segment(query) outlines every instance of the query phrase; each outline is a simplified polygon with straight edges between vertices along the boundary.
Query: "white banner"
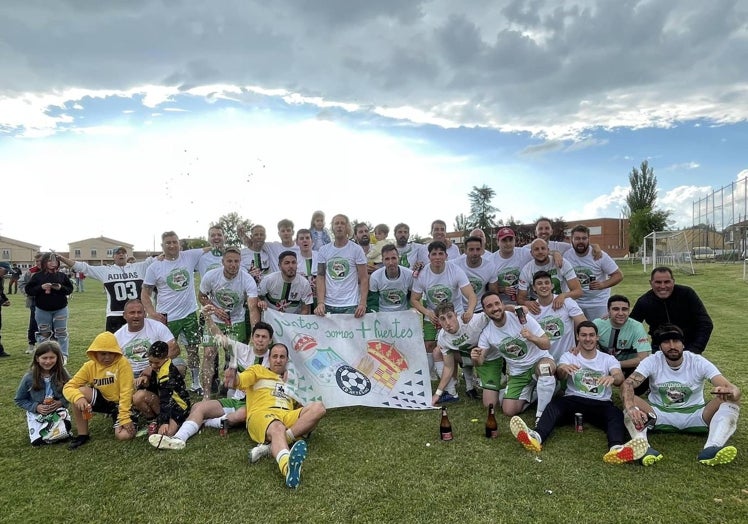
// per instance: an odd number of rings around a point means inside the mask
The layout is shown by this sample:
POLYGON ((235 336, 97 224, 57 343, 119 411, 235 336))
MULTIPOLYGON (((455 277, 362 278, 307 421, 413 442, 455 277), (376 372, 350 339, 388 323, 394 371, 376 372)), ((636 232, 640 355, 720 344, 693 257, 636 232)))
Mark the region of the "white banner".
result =
POLYGON ((350 406, 363 406, 405 409, 431 409, 431 389, 420 315, 414 311, 390 313, 372 313, 358 319, 351 315, 333 315, 324 317, 286 314, 268 309, 264 313, 263 319, 274 327, 274 340, 289 346, 290 362, 287 384, 291 393, 303 404, 320 399, 327 408, 350 406))

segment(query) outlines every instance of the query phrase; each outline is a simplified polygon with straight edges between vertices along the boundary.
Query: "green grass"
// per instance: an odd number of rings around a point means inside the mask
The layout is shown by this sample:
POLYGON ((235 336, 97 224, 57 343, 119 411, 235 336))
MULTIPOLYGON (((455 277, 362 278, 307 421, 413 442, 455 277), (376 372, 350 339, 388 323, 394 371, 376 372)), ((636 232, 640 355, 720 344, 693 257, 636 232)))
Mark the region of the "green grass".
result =
MULTIPOLYGON (((0 522, 236 522, 671 522, 748 522, 748 434, 745 414, 731 443, 740 449, 735 463, 711 469, 695 462, 704 441, 704 436, 654 435, 650 440, 666 457, 651 469, 636 465, 610 466, 601 461, 606 450, 604 433, 590 427, 580 434, 562 427, 549 440, 539 462, 514 441, 508 429, 508 419, 499 414, 500 437, 490 442, 483 436, 485 413, 479 403, 464 399, 448 408, 455 435, 454 441, 442 444, 438 439, 439 413, 357 408, 331 410, 313 434, 300 490, 287 490, 272 458, 250 467, 245 456, 251 444, 244 430, 233 430, 228 439, 209 429, 191 439, 183 452, 156 452, 142 438, 126 443, 115 442, 110 425, 98 415, 91 424, 92 442, 73 453, 63 445, 36 449, 29 446, 23 414, 11 401, 27 364, 25 336, 27 313, 20 295, 12 295, 12 307, 3 309, 3 343, 12 357, 0 360, 0 471, 4 474, 0 487, 0 522)), ((742 333, 748 313, 748 284, 742 281, 742 265, 703 264, 697 276, 676 276, 678 282, 697 289, 716 325, 706 354, 732 382, 748 393, 748 354, 742 333)), ((71 304, 71 373, 82 364, 86 346, 104 326, 104 294, 94 280, 86 281, 86 294, 74 294, 71 304)), ((615 289, 634 300, 649 287, 641 265, 621 264, 626 279, 615 289)))

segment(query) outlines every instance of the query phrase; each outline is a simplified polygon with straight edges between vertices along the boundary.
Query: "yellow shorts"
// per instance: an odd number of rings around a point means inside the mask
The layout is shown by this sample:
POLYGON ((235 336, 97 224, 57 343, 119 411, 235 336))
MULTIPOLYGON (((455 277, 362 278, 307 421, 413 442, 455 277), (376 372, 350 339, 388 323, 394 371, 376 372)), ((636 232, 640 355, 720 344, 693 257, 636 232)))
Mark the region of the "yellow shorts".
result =
POLYGON ((267 441, 266 431, 268 427, 273 421, 278 420, 283 423, 286 428, 289 428, 295 424, 301 414, 301 409, 290 410, 278 409, 268 409, 268 410, 250 414, 247 420, 247 428, 250 438, 257 443, 263 443, 267 441))

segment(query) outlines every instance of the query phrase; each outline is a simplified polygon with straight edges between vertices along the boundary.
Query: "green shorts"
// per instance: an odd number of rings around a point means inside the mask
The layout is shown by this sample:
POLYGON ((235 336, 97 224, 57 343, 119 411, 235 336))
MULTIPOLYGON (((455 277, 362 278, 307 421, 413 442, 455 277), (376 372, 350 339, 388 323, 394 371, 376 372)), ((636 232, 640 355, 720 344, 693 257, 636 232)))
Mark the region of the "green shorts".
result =
POLYGON ((425 342, 432 341, 437 341, 437 330, 435 326, 429 321, 424 318, 423 323, 423 337, 425 342))
POLYGON ((507 383, 504 399, 522 400, 531 401, 531 393, 535 386, 534 371, 534 366, 522 373, 517 375, 509 375, 507 383))
POLYGON ((193 313, 182 319, 172 321, 168 321, 167 326, 175 338, 178 339, 180 334, 184 334, 188 345, 195 346, 200 343, 200 333, 197 316, 193 313))
POLYGON ((503 358, 498 358, 490 361, 486 361, 480 366, 474 367, 480 379, 480 386, 484 389, 499 391, 501 388, 502 362, 503 358))
POLYGON ((246 402, 245 399, 224 398, 217 399, 223 408, 232 408, 236 410, 240 409, 240 408, 244 407, 246 402))
MULTIPOLYGON (((225 324, 216 324, 222 333, 235 341, 246 343, 247 331, 245 322, 238 322, 229 327, 225 324)), ((202 345, 211 347, 216 345, 214 336, 208 332, 204 332, 202 339, 202 345)))

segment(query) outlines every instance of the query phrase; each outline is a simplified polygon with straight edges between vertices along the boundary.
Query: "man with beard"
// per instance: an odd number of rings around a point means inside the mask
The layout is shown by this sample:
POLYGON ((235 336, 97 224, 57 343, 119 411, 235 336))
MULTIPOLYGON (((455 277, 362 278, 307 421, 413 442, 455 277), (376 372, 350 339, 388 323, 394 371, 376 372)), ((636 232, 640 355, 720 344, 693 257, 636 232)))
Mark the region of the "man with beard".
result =
POLYGON ((352 232, 348 217, 339 213, 332 218, 333 242, 324 245, 318 254, 317 289, 317 306, 314 313, 322 317, 328 312, 334 314, 354 314, 356 318, 360 318, 366 313, 368 290, 368 278, 366 258, 361 247, 348 239, 352 232))
MULTIPOLYGON (((715 366, 701 355, 684 350, 684 332, 675 324, 662 324, 654 334, 653 341, 661 350, 644 359, 622 385, 622 395, 626 416, 626 424, 632 437, 646 439, 649 425, 655 430, 694 433, 708 433, 707 440, 697 459, 700 463, 711 466, 729 463, 736 457, 737 448, 725 445, 737 427, 739 412, 740 390, 726 379, 715 366), (635 396, 634 391, 645 379, 649 379, 650 392, 646 400, 635 396), (707 379, 713 386, 710 393, 714 397, 707 403, 704 398, 704 383, 707 379)), ((650 447, 641 462, 647 467, 662 459, 662 454, 650 447)))
POLYGON ((410 234, 410 230, 408 225, 404 223, 399 223, 394 227, 396 244, 399 255, 399 265, 410 269, 415 272, 420 270, 427 261, 427 256, 424 245, 412 242, 409 242, 410 234))
POLYGON ((523 267, 533 259, 529 249, 519 248, 515 246, 516 239, 514 231, 508 227, 501 227, 497 233, 497 238, 499 245, 499 249, 493 254, 493 258, 497 273, 498 280, 497 281, 501 300, 505 304, 516 304, 520 273, 523 267))
POLYGON ((619 386, 624 380, 619 363, 612 357, 597 350, 597 328, 591 321, 584 321, 577 326, 576 330, 579 341, 576 347, 577 351, 564 353, 558 364, 558 379, 566 381, 566 390, 563 396, 555 399, 547 406, 538 422, 535 430, 530 430, 520 417, 514 416, 510 421, 510 429, 517 440, 529 451, 539 452, 557 424, 572 424, 577 413, 581 413, 585 421, 606 431, 609 451, 602 457, 605 462, 615 464, 630 462, 641 458, 647 450, 646 440, 642 438, 634 438, 626 443, 626 431, 623 414, 612 402, 612 386, 619 386))
MULTIPOLYGON (((503 413, 508 416, 516 415, 524 411, 532 403, 534 390, 537 386, 537 401, 536 420, 540 417, 554 394, 556 383, 554 375, 556 368, 555 362, 548 351, 551 346, 550 339, 536 320, 529 316, 524 323, 513 313, 508 314, 497 293, 487 292, 483 297, 483 309, 490 322, 481 334, 476 348, 471 351, 471 356, 476 366, 481 366, 488 362, 501 358, 505 359, 508 378, 504 398, 501 404, 503 413)), ((482 377, 481 369, 477 368, 478 373, 482 377)))
MULTIPOLYGON (((234 247, 227 247, 223 253, 222 266, 208 271, 201 280, 198 298, 202 307, 212 303, 216 308, 213 320, 223 333, 240 342, 246 341, 252 326, 260 320, 260 311, 258 307, 258 291, 254 279, 241 268, 241 251, 234 247), (250 327, 245 322, 247 310, 249 314, 250 327)), ((210 394, 213 379, 216 374, 217 350, 211 336, 203 337, 204 354, 200 388, 206 395, 210 394)))
POLYGON ((713 327, 712 321, 702 301, 693 289, 676 283, 671 269, 667 267, 657 267, 652 270, 650 280, 651 289, 637 300, 631 313, 631 317, 641 322, 646 322, 649 327, 649 333, 653 339, 653 351, 659 351, 653 335, 662 324, 672 323, 682 328, 684 333, 683 342, 687 351, 700 354, 706 349, 713 327))
POLYGON ((278 258, 280 270, 269 274, 260 282, 258 293, 260 310, 264 311, 268 308, 281 312, 308 315, 313 299, 311 288, 307 279, 297 273, 297 254, 293 251, 288 250, 280 253, 278 258))
POLYGON ((367 259, 372 250, 370 234, 367 224, 361 222, 354 225, 354 240, 362 249, 367 260, 367 264, 366 268, 368 274, 373 273, 378 267, 372 262, 367 259))
POLYGON ((530 297, 535 298, 531 291, 531 285, 534 275, 539 271, 545 271, 550 274, 553 284, 553 292, 556 296, 553 301, 553 307, 557 309, 561 308, 566 298, 577 299, 582 296, 583 291, 580 283, 571 265, 567 260, 563 260, 560 269, 555 265, 545 241, 541 239, 536 239, 531 244, 531 252, 533 259, 521 269, 519 282, 517 300, 518 304, 525 306, 533 314, 538 315, 541 307, 530 297))
POLYGON ((371 273, 369 285, 370 303, 374 311, 390 312, 395 311, 405 311, 410 307, 409 298, 413 283, 412 270, 398 265, 399 257, 397 248, 391 244, 386 244, 381 251, 384 266, 371 273))
MULTIPOLYGON (((484 251, 483 246, 483 242, 480 237, 470 236, 465 241, 465 253, 461 255, 453 262, 465 272, 472 286, 476 296, 476 312, 482 311, 480 300, 486 291, 498 292, 497 273, 493 261, 481 257, 484 251)), ((467 301, 463 299, 463 305, 467 306, 467 301)))
POLYGON ((601 257, 596 260, 593 256, 589 241, 590 229, 582 225, 578 225, 572 229, 572 243, 573 249, 565 251, 564 259, 570 262, 580 282, 583 292, 582 296, 577 299, 578 304, 589 320, 605 317, 607 311, 607 300, 611 293, 610 288, 623 281, 623 275, 617 265, 609 255, 603 252, 601 257))

